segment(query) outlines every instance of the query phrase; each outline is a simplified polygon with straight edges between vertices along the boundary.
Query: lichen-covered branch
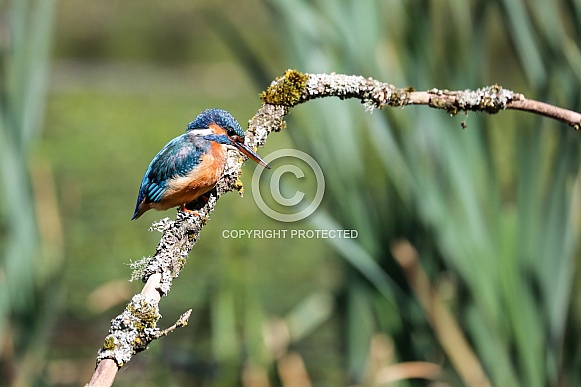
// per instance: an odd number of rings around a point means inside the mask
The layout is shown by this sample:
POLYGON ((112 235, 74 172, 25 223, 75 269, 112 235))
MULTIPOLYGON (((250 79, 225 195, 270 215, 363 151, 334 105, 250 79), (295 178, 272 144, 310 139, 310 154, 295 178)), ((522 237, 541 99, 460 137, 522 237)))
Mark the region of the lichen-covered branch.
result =
MULTIPOLYGON (((477 111, 496 113, 507 108, 526 111, 557 119, 579 129, 581 125, 581 114, 536 101, 527 99, 522 95, 495 85, 476 90, 454 91, 433 89, 428 91, 416 91, 412 88, 401 88, 369 78, 338 74, 306 74, 289 69, 282 77, 276 79, 261 95, 263 104, 249 123, 249 128, 246 134, 248 146, 254 147, 263 146, 269 133, 284 128, 284 117, 293 106, 316 98, 333 97, 359 99, 368 109, 412 105, 425 105, 443 110, 453 115, 460 112, 477 111)), ((162 330, 156 326, 160 318, 159 303, 161 297, 167 295, 174 279, 178 276, 220 196, 229 191, 243 191, 239 177, 243 160, 238 152, 230 151, 224 174, 207 202, 201 208, 197 208, 198 216, 178 211, 175 221, 165 218, 153 224, 152 229, 159 231, 162 235, 154 255, 132 263, 133 279, 142 279, 146 284, 140 294, 135 295, 122 313, 112 320, 111 327, 97 358, 97 368, 90 382, 90 386, 111 386, 118 369, 130 361, 133 355, 146 349, 152 341, 167 334, 177 328, 186 325, 191 311, 187 312, 170 328, 162 330)))
MULTIPOLYGON (((175 221, 165 218, 153 224, 152 229, 163 233, 154 255, 132 263, 133 272, 132 279, 142 279, 146 284, 140 294, 135 295, 123 312, 112 320, 109 332, 97 357, 97 367, 89 386, 111 386, 118 369, 128 363, 134 355, 146 349, 152 341, 166 335, 178 327, 186 325, 191 311, 187 312, 170 328, 162 330, 156 326, 161 317, 158 306, 161 297, 167 295, 171 288, 172 282, 179 274, 185 264, 189 253, 196 243, 202 228, 209 219, 219 197, 229 191, 244 192, 239 177, 243 160, 238 151, 230 151, 224 174, 206 204, 196 210, 199 216, 178 211, 175 221)), ((283 117, 288 111, 287 107, 264 104, 249 123, 249 129, 246 133, 247 144, 253 147, 264 145, 267 135, 273 130, 279 130, 283 125, 283 117)))
POLYGON ((475 90, 451 91, 447 90, 433 89, 426 91, 417 91, 410 87, 402 88, 370 78, 359 76, 339 74, 305 74, 289 69, 282 77, 276 79, 261 95, 262 100, 266 103, 290 107, 314 99, 334 96, 342 99, 353 98, 361 100, 369 109, 387 107, 400 107, 408 105, 427 105, 431 107, 444 110, 452 115, 462 112, 475 111, 494 113, 507 109, 520 110, 538 114, 558 120, 568 124, 577 130, 581 128, 581 114, 570 110, 526 98, 523 94, 518 93, 505 89, 498 85, 493 85, 475 90))

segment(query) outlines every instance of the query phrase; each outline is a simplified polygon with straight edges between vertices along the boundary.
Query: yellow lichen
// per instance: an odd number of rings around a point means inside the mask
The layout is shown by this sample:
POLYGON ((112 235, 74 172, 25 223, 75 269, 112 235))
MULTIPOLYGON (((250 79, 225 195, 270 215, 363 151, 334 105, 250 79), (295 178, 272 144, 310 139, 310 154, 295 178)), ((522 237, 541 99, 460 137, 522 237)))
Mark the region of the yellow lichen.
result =
POLYGON ((160 316, 155 308, 151 305, 143 301, 139 306, 139 308, 137 308, 131 304, 127 306, 128 311, 137 319, 132 323, 139 331, 143 331, 146 328, 155 328, 157 322, 160 316))
POLYGON ((394 107, 401 107, 407 105, 409 100, 409 93, 411 92, 405 89, 397 89, 392 92, 390 99, 390 105, 394 107))
POLYGON ((260 98, 266 103, 274 105, 282 105, 291 107, 297 104, 300 100, 306 85, 309 76, 298 71, 288 69, 282 77, 277 78, 267 89, 260 94, 260 98))
POLYGON ((110 336, 107 336, 104 342, 103 347, 104 350, 113 350, 115 347, 115 339, 112 335, 108 335, 110 336))
POLYGON ((235 182, 233 183, 232 187, 238 191, 242 196, 244 192, 244 189, 242 181, 241 182, 240 178, 237 178, 235 182))
POLYGON ((459 108, 452 103, 451 101, 444 98, 436 97, 432 97, 429 101, 428 105, 431 107, 439 109, 446 110, 449 115, 451 116, 455 116, 459 112, 459 108))

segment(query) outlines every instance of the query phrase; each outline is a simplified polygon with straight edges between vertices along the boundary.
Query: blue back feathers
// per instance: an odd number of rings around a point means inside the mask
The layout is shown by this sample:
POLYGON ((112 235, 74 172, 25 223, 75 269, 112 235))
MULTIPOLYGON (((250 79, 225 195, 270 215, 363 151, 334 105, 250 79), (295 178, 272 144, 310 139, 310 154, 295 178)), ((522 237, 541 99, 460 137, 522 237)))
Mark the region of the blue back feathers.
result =
POLYGON ((201 157, 210 146, 210 142, 202 138, 198 138, 183 134, 169 142, 154 158, 150 164, 143 178, 137 200, 135 214, 138 212, 139 205, 145 198, 147 202, 160 202, 167 189, 167 183, 171 178, 179 176, 185 176, 199 164, 201 157))
POLYGON ((244 138, 244 132, 234 117, 225 110, 217 109, 207 109, 197 116, 194 121, 188 124, 186 132, 180 136, 175 138, 165 145, 163 149, 156 155, 150 164, 142 180, 133 217, 135 219, 142 203, 160 202, 168 188, 167 184, 170 179, 180 176, 185 176, 199 164, 202 156, 210 147, 211 141, 226 144, 230 142, 226 135, 217 135, 213 134, 202 136, 196 134, 196 129, 208 129, 211 124, 215 124, 226 130, 229 135, 237 135, 244 138))

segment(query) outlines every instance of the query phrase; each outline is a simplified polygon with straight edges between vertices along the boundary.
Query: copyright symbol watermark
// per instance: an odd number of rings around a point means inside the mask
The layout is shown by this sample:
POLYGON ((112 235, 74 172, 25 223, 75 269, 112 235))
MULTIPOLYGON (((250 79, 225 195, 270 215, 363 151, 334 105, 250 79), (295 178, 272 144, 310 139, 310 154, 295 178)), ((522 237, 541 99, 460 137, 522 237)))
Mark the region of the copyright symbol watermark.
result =
POLYGON ((252 195, 255 202, 262 212, 273 219, 284 222, 293 222, 301 220, 312 214, 319 206, 324 195, 325 181, 322 170, 316 161, 309 155, 304 152, 294 149, 282 149, 273 152, 263 158, 273 169, 269 176, 269 184, 260 184, 261 177, 266 168, 255 168, 252 178, 252 195), (285 179, 291 178, 291 174, 296 181, 304 179, 316 187, 314 195, 308 189, 308 194, 298 189, 295 190, 293 195, 289 195, 287 185, 283 184, 285 179), (284 163, 278 167, 276 166, 279 159, 284 163))

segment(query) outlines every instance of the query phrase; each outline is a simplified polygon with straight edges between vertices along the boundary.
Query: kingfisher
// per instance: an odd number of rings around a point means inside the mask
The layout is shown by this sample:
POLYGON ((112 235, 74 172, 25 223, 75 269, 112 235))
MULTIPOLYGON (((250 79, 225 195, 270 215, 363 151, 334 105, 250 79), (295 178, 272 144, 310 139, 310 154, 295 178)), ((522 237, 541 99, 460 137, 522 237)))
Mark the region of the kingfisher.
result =
POLYGON ((153 209, 160 211, 179 206, 184 211, 188 211, 185 206, 213 189, 224 172, 227 156, 227 147, 232 146, 262 166, 270 169, 269 165, 256 154, 257 153, 244 143, 245 137, 244 132, 236 120, 229 112, 219 109, 206 109, 187 125, 185 133, 169 141, 157 155, 152 160, 142 180, 132 220, 137 219, 147 211, 153 209))

